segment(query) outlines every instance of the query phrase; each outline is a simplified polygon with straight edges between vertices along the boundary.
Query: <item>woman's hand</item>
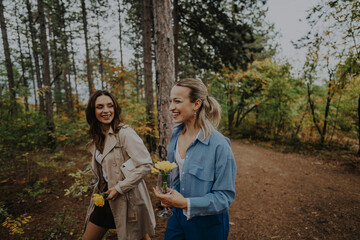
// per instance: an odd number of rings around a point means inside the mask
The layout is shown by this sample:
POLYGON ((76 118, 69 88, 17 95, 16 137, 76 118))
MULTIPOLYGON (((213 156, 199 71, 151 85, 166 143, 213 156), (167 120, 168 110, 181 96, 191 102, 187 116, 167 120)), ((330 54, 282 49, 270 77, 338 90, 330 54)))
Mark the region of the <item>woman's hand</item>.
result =
POLYGON ((172 190, 170 194, 165 194, 159 193, 159 191, 157 189, 153 188, 155 196, 160 199, 162 207, 163 206, 169 208, 175 207, 176 208, 187 209, 187 199, 183 197, 184 196, 177 191, 176 190, 172 190))
POLYGON ((109 194, 107 198, 105 199, 108 200, 114 200, 118 197, 119 193, 114 187, 112 188, 111 188, 107 191, 105 192, 108 194, 109 194))

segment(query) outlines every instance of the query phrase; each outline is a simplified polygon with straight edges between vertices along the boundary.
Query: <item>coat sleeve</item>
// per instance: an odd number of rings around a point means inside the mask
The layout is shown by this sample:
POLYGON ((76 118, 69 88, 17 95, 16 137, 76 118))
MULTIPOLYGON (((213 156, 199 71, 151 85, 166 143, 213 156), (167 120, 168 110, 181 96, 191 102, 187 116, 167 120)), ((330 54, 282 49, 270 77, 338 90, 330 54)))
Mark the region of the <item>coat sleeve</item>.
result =
POLYGON ((150 173, 152 165, 153 165, 151 157, 142 140, 132 128, 127 127, 122 129, 119 133, 119 139, 121 143, 123 149, 128 155, 135 166, 135 169, 131 171, 130 176, 123 180, 118 182, 115 186, 115 188, 121 195, 129 191, 138 185, 140 181, 144 179, 147 174, 150 173))

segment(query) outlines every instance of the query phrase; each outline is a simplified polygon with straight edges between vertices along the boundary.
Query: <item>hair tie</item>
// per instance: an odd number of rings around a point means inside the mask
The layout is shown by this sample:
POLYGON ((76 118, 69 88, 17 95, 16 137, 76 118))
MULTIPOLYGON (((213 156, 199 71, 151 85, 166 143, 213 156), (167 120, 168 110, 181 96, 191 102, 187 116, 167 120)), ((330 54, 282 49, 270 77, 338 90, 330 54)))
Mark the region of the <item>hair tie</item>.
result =
POLYGON ((207 95, 206 97, 207 101, 209 101, 209 97, 207 95))

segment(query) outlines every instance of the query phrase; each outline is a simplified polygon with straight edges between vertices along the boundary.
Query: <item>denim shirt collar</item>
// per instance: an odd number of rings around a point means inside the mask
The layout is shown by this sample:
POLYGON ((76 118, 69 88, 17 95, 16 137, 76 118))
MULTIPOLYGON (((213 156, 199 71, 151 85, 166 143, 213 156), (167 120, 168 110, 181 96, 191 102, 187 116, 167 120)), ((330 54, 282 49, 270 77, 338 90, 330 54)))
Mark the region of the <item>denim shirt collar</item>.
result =
MULTIPOLYGON (((195 142, 197 140, 202 143, 206 145, 209 145, 209 141, 210 137, 209 135, 207 139, 204 139, 204 133, 202 129, 200 129, 200 133, 198 134, 196 140, 195 138, 195 142)), ((175 134, 173 135, 177 136, 179 135, 181 130, 183 129, 184 125, 184 123, 179 123, 174 126, 174 132, 175 134)))

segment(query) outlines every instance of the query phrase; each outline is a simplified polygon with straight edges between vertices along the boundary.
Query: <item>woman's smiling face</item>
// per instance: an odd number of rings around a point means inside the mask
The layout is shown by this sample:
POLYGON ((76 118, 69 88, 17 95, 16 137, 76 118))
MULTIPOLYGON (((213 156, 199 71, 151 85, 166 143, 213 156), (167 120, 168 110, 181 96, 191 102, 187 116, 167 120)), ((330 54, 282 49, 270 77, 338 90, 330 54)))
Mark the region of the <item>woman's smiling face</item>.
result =
POLYGON ((175 124, 178 123, 186 123, 195 120, 194 115, 195 107, 196 109, 195 104, 190 101, 190 88, 186 87, 176 86, 174 86, 171 91, 170 97, 171 99, 169 110, 171 111, 173 120, 175 124))
POLYGON ((112 100, 109 96, 103 95, 102 95, 98 97, 97 98, 95 102, 95 113, 96 119, 100 122, 104 124, 110 124, 114 118, 114 104, 112 100))

